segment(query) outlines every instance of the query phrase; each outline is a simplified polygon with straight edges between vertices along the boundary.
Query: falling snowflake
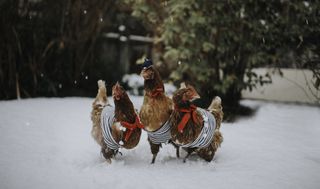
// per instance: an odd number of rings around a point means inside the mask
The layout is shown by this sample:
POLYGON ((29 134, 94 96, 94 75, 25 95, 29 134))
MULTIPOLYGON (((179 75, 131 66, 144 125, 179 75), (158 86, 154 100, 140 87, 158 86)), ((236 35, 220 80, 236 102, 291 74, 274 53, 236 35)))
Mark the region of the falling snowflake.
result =
POLYGON ((118 30, 122 32, 123 31, 125 31, 126 27, 124 25, 120 25, 118 28, 118 30))
POLYGON ((125 36, 120 36, 120 41, 124 42, 127 41, 127 37, 125 36))

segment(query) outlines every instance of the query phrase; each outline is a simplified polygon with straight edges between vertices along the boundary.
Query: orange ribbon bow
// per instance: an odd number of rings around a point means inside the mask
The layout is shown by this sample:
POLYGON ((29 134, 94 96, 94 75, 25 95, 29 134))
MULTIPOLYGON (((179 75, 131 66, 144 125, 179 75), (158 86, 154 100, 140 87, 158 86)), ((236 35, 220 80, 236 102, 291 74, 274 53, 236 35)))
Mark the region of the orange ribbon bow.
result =
POLYGON ((198 108, 194 105, 192 105, 188 108, 175 108, 180 112, 181 112, 185 113, 183 117, 182 118, 182 119, 178 125, 178 131, 181 133, 183 133, 183 130, 185 127, 190 118, 192 117, 192 119, 195 123, 199 124, 200 123, 197 117, 196 108, 198 108))
POLYGON ((123 121, 120 122, 122 126, 123 126, 129 130, 126 133, 125 137, 125 141, 127 142, 131 135, 134 129, 135 130, 137 128, 144 128, 143 124, 140 121, 139 117, 136 114, 136 118, 134 123, 130 123, 123 121))

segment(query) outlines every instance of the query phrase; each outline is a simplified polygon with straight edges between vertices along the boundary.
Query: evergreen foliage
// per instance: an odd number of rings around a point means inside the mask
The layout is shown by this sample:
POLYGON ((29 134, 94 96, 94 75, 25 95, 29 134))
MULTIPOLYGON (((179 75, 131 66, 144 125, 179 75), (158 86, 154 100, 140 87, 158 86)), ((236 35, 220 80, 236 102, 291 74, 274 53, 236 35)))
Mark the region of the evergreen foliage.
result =
POLYGON ((241 97, 241 90, 249 89, 272 82, 270 75, 258 75, 251 70, 256 67, 288 67, 308 68, 314 70, 318 83, 320 78, 319 72, 320 36, 320 1, 305 1, 251 0, 241 1, 237 0, 219 1, 200 0, 162 1, 138 0, 140 1, 131 1, 133 8, 133 15, 143 20, 148 27, 150 32, 156 37, 155 52, 158 64, 166 64, 171 71, 170 76, 174 81, 190 81, 198 88, 202 96, 207 97, 207 104, 214 95, 220 95, 224 100, 225 106, 236 107, 241 97))

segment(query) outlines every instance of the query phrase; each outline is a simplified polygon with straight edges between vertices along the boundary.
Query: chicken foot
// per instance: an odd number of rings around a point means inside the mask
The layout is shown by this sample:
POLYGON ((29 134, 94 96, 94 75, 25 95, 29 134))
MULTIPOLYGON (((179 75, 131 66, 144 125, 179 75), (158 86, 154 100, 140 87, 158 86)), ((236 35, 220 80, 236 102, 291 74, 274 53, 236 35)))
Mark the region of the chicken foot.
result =
POLYGON ((148 140, 150 144, 151 151, 153 155, 153 157, 151 163, 152 164, 154 164, 158 153, 159 151, 160 146, 161 148, 161 144, 156 144, 152 143, 150 139, 148 137, 148 140))
POLYGON ((111 158, 115 156, 115 154, 114 150, 113 150, 106 148, 101 148, 101 152, 103 156, 110 165, 112 161, 111 162, 111 158))
POLYGON ((180 147, 174 143, 170 140, 169 143, 171 143, 176 149, 176 157, 179 158, 180 158, 180 147))
POLYGON ((187 158, 197 149, 195 148, 185 148, 186 152, 187 150, 187 154, 185 157, 184 156, 183 163, 186 163, 187 158))

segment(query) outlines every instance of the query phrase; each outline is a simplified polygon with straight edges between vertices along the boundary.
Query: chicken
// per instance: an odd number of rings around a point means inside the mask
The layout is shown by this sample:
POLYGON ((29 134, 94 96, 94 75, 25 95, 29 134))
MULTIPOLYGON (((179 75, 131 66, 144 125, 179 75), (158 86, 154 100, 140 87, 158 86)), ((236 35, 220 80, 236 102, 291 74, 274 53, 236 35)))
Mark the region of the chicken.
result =
POLYGON ((172 142, 186 150, 188 154, 183 161, 185 162, 186 160, 192 152, 196 152, 200 157, 209 162, 212 160, 218 147, 220 147, 223 140, 222 135, 219 130, 223 116, 221 101, 220 97, 215 97, 207 110, 199 108, 192 104, 192 101, 200 97, 196 91, 193 87, 189 85, 190 86, 183 86, 178 90, 177 90, 173 96, 174 109, 173 114, 170 120, 171 124, 171 132, 172 142))
MULTIPOLYGON (((172 112, 173 108, 173 104, 171 99, 165 95, 165 92, 163 83, 159 73, 153 66, 151 60, 146 59, 143 65, 143 68, 140 75, 144 78, 144 101, 139 113, 141 121, 145 127, 144 129, 148 135, 148 139, 151 149, 153 156, 151 163, 154 163, 160 147, 162 143, 166 143, 171 142, 170 127, 168 120, 172 112)), ((179 157, 179 148, 177 148, 177 157, 179 157)))
POLYGON ((98 83, 99 88, 98 93, 92 105, 91 119, 93 123, 93 125, 91 133, 96 142, 101 146, 101 152, 107 161, 107 162, 111 163, 111 158, 115 156, 118 152, 120 148, 131 149, 137 146, 140 140, 142 125, 139 118, 136 113, 134 107, 127 94, 125 90, 117 82, 112 88, 112 94, 115 106, 116 107, 112 107, 109 103, 107 99, 106 90, 104 81, 99 80, 98 83))

